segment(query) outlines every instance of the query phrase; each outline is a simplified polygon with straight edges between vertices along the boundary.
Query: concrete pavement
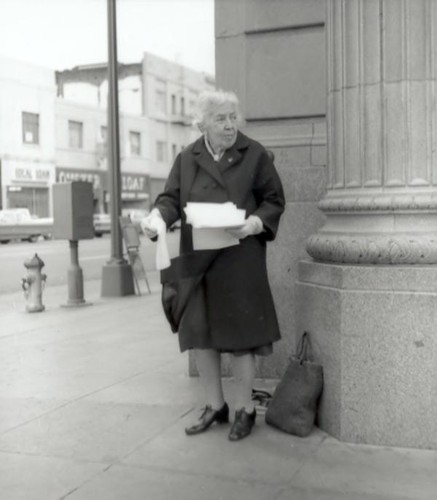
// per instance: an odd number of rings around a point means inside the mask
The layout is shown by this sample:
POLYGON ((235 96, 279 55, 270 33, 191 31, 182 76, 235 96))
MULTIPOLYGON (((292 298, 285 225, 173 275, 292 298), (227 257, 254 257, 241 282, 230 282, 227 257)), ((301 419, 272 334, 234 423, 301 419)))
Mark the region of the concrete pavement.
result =
MULTIPOLYGON (((24 313, 24 300, 21 292, 0 296, 0 499, 140 500, 302 500, 437 499, 437 452, 352 445, 339 442, 317 429, 306 439, 289 436, 267 426, 260 415, 252 436, 234 444, 227 440, 228 426, 214 428, 202 435, 187 438, 182 429, 198 415, 198 381, 187 376, 187 357, 179 353, 176 337, 171 334, 161 310, 157 273, 149 273, 154 294, 112 299, 100 298, 100 281, 85 281, 85 298, 93 305, 74 309, 60 308, 67 298, 67 287, 48 287, 44 294, 45 312, 34 314, 24 313)), ((228 402, 232 404, 230 379, 225 385, 228 402)), ((258 381, 257 387, 273 387, 274 382, 258 381)))

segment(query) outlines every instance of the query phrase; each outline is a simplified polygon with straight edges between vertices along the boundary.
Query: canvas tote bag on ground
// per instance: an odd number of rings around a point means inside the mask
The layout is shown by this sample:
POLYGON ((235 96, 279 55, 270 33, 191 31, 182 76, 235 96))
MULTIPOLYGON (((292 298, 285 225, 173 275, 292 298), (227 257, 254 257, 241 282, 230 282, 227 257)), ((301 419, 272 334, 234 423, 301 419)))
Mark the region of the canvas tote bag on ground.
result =
POLYGON ((309 334, 305 332, 298 343, 296 355, 291 357, 286 372, 276 388, 266 412, 265 419, 266 423, 288 433, 303 437, 308 436, 313 428, 317 412, 318 402, 322 392, 323 384, 323 367, 309 360, 312 356, 309 334))

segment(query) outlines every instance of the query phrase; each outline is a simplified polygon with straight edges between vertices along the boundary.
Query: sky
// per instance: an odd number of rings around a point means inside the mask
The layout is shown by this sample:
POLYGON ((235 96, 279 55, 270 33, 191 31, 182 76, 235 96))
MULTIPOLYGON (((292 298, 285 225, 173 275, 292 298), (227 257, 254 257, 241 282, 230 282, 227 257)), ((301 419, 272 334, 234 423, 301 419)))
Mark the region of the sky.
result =
MULTIPOLYGON (((108 61, 107 36, 107 0, 0 0, 0 56, 31 62, 40 66, 60 70, 71 68, 77 65, 104 62, 108 61)), ((149 52, 184 65, 196 70, 214 74, 214 0, 117 0, 117 41, 118 61, 124 63, 141 62, 143 52, 149 52)))

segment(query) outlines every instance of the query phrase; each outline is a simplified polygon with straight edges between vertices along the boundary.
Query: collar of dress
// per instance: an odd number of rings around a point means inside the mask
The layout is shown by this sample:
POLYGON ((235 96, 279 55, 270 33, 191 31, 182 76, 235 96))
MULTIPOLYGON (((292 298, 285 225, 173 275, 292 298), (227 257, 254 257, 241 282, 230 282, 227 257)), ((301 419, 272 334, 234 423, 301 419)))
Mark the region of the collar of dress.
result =
POLYGON ((204 140, 206 148, 210 155, 211 155, 215 162, 217 162, 220 160, 224 153, 224 151, 221 152, 216 154, 213 150, 207 138, 206 133, 204 136, 204 140))

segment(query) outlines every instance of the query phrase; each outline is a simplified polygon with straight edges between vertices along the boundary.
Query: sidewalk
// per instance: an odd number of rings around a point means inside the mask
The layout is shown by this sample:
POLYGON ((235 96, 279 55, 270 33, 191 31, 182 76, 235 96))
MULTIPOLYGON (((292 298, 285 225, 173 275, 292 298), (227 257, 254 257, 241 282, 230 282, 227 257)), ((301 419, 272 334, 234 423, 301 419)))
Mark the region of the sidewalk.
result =
MULTIPOLYGON (((34 314, 25 313, 22 293, 0 295, 0 500, 57 500, 125 500, 335 500, 394 499, 435 500, 437 496, 437 452, 361 446, 342 443, 316 429, 308 438, 302 439, 279 432, 267 426, 260 414, 253 435, 235 444, 227 440, 228 426, 217 427, 199 436, 187 437, 182 429, 197 417, 198 380, 187 377, 187 356, 179 354, 177 340, 170 332, 160 308, 160 291, 156 273, 150 273, 153 295, 108 299, 100 299, 100 281, 85 282, 85 299, 93 305, 72 309, 60 308, 67 298, 67 287, 48 287, 44 294, 45 312, 34 314)), ((226 391, 231 405, 230 381, 226 381, 226 391)))

